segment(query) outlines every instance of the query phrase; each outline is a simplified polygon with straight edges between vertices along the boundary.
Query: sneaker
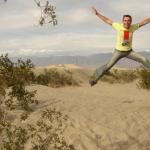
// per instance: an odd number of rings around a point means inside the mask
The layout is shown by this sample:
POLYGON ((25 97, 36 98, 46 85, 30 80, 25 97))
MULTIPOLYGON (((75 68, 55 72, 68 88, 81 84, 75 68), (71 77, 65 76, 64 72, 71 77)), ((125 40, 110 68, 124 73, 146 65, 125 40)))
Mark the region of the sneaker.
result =
POLYGON ((89 85, 90 83, 91 87, 95 85, 97 82, 98 81, 93 80, 89 80, 89 85))

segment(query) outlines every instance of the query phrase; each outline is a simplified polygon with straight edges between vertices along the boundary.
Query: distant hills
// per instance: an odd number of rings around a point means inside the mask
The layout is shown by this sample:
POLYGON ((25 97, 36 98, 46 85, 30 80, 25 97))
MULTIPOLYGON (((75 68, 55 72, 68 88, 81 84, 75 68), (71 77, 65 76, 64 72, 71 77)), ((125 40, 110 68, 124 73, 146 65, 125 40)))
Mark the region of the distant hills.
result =
MULTIPOLYGON (((60 56, 56 55, 50 55, 46 57, 43 56, 39 57, 41 56, 24 57, 26 56, 20 58, 24 59, 28 59, 27 58, 31 59, 35 66, 45 66, 55 64, 73 64, 81 66, 88 67, 98 66, 106 63, 107 62, 108 62, 112 55, 112 53, 96 53, 98 54, 93 54, 86 56, 75 55, 71 56, 63 55, 60 56)), ((117 62, 116 66, 122 67, 126 67, 133 68, 137 66, 140 66, 140 63, 138 63, 132 60, 125 58, 123 58, 117 62)), ((144 56, 148 58, 150 61, 150 52, 149 52, 143 51, 145 52, 137 52, 144 56)), ((17 57, 12 57, 11 59, 14 61, 15 61, 19 58, 17 57)))

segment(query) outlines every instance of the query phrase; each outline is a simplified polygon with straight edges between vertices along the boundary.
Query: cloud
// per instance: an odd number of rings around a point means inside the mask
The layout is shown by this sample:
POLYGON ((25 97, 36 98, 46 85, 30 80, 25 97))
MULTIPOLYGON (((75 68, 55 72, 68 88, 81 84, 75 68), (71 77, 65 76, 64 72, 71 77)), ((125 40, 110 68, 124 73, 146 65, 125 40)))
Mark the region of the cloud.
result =
MULTIPOLYGON (((106 32, 108 31, 103 32, 100 34, 96 33, 94 34, 74 33, 67 33, 55 34, 52 36, 35 36, 27 38, 20 38, 12 39, 7 41, 5 40, 1 40, 0 42, 1 48, 0 52, 3 53, 9 52, 11 55, 16 56, 22 55, 23 56, 33 56, 31 55, 38 56, 46 56, 48 55, 62 53, 60 54, 66 53, 66 51, 73 54, 81 52, 84 53, 89 53, 108 52, 112 52, 115 47, 116 43, 116 34, 112 29, 112 32, 106 32)), ((138 51, 141 51, 145 49, 145 50, 149 48, 149 40, 150 36, 148 33, 142 32, 137 32, 134 37, 133 44, 133 48, 138 51), (141 37, 147 37, 146 40, 141 37)))
MULTIPOLYGON (((7 51, 13 55, 29 55, 49 55, 53 53, 62 53, 67 51, 72 53, 80 51, 87 53, 94 52, 99 52, 112 51, 115 46, 116 38, 116 32, 112 28, 101 21, 98 17, 91 13, 90 7, 95 6, 102 14, 111 19, 115 21, 121 21, 122 15, 128 13, 132 15, 135 22, 139 21, 144 18, 149 17, 149 7, 150 1, 148 0, 139 1, 133 0, 120 0, 116 1, 112 0, 105 1, 95 0, 56 0, 51 3, 57 6, 57 11, 56 13, 58 21, 58 26, 45 26, 41 28, 37 25, 40 15, 40 11, 36 5, 33 0, 10 0, 4 5, 0 6, 0 16, 1 20, 0 29, 0 52, 2 53, 7 51)), ((134 36, 133 43, 134 48, 138 50, 146 49, 150 48, 149 40, 150 38, 148 25, 136 32, 134 36)))
POLYGON ((0 15, 1 21, 0 26, 0 30, 5 30, 9 31, 7 30, 19 29, 17 30, 26 28, 30 27, 33 27, 35 23, 36 25, 38 22, 38 20, 40 16, 40 11, 35 7, 34 6, 36 4, 32 3, 33 7, 27 7, 25 4, 24 8, 21 4, 21 7, 17 2, 15 5, 15 1, 14 1, 13 5, 12 3, 13 7, 11 6, 10 5, 8 0, 8 6, 6 3, 5 7, 1 6, 0 7, 2 7, 2 9, 0 11, 0 15), (14 5, 16 6, 15 8, 14 5))
POLYGON ((95 17, 92 16, 94 15, 91 15, 87 9, 83 8, 79 8, 75 10, 69 10, 65 12, 60 16, 61 20, 64 24, 65 25, 80 25, 92 22, 93 21, 95 17))
POLYGON ((61 50, 59 49, 67 50, 71 49, 73 50, 80 49, 84 48, 85 49, 88 47, 106 47, 107 45, 107 41, 111 41, 113 35, 101 34, 92 34, 68 33, 62 33, 60 34, 56 34, 52 36, 36 36, 25 38, 21 38, 11 39, 7 41, 6 40, 2 40, 0 41, 1 49, 19 49, 20 47, 28 49, 30 48, 35 49, 50 49, 61 50), (102 40, 103 41, 103 45, 99 44, 102 40))
POLYGON ((149 10, 150 1, 148 0, 139 1, 135 0, 121 0, 117 1, 110 1, 108 4, 108 8, 105 8, 111 10, 112 13, 111 14, 117 17, 114 18, 120 18, 121 20, 122 15, 125 14, 131 14, 136 22, 137 21, 140 19, 144 18, 149 17, 150 9, 149 10))

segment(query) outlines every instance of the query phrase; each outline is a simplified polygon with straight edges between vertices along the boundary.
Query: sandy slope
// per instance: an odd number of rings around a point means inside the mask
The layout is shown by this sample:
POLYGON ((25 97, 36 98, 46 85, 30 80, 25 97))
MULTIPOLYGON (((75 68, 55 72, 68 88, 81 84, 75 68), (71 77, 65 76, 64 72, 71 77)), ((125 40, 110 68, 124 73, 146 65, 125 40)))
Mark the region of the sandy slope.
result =
POLYGON ((93 88, 88 84, 88 80, 89 76, 93 71, 93 69, 87 68, 78 68, 77 71, 74 67, 74 72, 77 78, 83 81, 81 87, 71 87, 53 88, 40 85, 34 85, 27 88, 32 89, 37 89, 37 93, 36 97, 41 102, 37 108, 37 113, 36 112, 30 117, 34 118, 40 110, 44 108, 52 105, 57 107, 61 111, 69 116, 70 124, 67 129, 65 133, 65 138, 70 144, 73 143, 78 150, 150 150, 150 91, 138 89, 136 85, 137 81, 132 83, 122 84, 111 84, 100 81, 93 88))

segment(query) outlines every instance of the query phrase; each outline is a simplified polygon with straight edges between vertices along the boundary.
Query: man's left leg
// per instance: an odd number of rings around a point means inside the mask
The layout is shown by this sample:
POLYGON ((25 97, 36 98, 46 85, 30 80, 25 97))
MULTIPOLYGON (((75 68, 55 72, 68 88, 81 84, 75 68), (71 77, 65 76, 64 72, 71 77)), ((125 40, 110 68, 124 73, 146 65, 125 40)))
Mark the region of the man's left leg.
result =
POLYGON ((136 61, 143 64, 144 66, 145 68, 146 66, 146 69, 150 70, 150 61, 146 58, 138 53, 132 50, 126 57, 128 58, 136 61))

